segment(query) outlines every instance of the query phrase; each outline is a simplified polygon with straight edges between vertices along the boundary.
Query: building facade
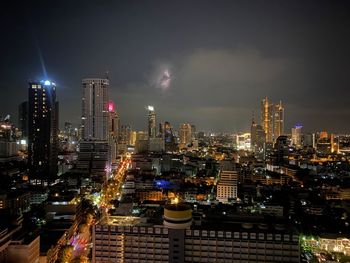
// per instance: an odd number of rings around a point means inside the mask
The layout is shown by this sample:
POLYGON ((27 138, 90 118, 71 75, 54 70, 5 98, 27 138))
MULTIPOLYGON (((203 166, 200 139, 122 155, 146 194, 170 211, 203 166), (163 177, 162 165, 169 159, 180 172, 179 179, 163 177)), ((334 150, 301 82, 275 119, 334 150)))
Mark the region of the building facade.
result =
POLYGON ((58 147, 58 103, 56 100, 56 84, 47 80, 46 81, 36 82, 30 82, 28 92, 28 161, 30 173, 30 179, 33 184, 46 184, 54 179, 57 175, 58 147))
POLYGON ((180 149, 185 148, 192 142, 192 137, 193 133, 192 132, 192 128, 191 124, 181 124, 180 129, 179 135, 180 143, 180 149))
POLYGON ((126 217, 112 218, 110 224, 102 225, 94 225, 93 230, 93 255, 92 262, 168 262, 172 263, 189 262, 271 262, 300 262, 299 237, 293 230, 287 229, 282 225, 269 225, 261 223, 237 223, 226 229, 219 226, 214 227, 206 226, 190 227, 191 218, 190 211, 183 209, 167 210, 165 207, 164 220, 164 225, 150 225, 139 223, 137 218, 126 217))
POLYGON ((82 80, 82 85, 83 89, 82 93, 82 125, 83 131, 82 138, 86 140, 108 140, 108 94, 109 80, 105 78, 87 78, 82 80))
POLYGON ((147 107, 148 111, 148 134, 149 138, 155 138, 156 136, 156 114, 153 106, 149 106, 147 107))
POLYGON ((262 100, 261 107, 261 125, 263 128, 265 132, 266 140, 267 143, 273 143, 279 136, 284 134, 284 108, 281 101, 278 104, 270 103, 267 97, 262 100))
POLYGON ((237 185, 238 175, 236 171, 229 171, 221 170, 219 176, 220 178, 217 184, 217 192, 216 199, 220 202, 227 203, 231 200, 235 200, 237 197, 237 185))

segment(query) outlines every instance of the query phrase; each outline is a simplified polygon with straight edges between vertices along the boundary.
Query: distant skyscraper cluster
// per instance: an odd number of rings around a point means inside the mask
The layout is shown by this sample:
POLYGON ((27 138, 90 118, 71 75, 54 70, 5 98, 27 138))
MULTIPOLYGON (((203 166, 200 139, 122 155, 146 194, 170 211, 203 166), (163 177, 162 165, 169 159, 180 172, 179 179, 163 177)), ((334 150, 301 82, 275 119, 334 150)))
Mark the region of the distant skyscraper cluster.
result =
POLYGON ((267 97, 262 100, 261 109, 261 125, 263 128, 265 132, 265 136, 267 144, 268 143, 273 143, 279 136, 284 134, 284 108, 281 101, 277 104, 269 102, 268 98, 267 97))

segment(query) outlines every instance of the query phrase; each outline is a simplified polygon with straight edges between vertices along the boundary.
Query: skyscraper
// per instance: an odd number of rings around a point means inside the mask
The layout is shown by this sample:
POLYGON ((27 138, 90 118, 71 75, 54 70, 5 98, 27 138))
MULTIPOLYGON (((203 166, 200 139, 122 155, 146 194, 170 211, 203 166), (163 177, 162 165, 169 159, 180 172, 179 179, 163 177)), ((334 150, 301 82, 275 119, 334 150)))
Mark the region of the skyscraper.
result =
POLYGON ((88 170, 89 174, 93 177, 95 181, 103 182, 109 177, 111 156, 109 141, 109 112, 108 95, 109 79, 105 78, 86 78, 82 80, 83 91, 82 89, 82 137, 83 141, 80 142, 80 151, 78 155, 78 168, 88 170))
POLYGON ((296 126, 292 128, 292 144, 298 149, 302 147, 302 126, 300 125, 294 125, 296 126))
POLYGON ((261 109, 261 125, 263 128, 265 132, 266 140, 267 143, 272 143, 281 135, 283 135, 284 131, 284 108, 281 101, 277 104, 271 103, 269 102, 267 97, 262 100, 261 109))
POLYGON ((165 151, 175 151, 176 149, 175 139, 172 128, 171 124, 169 122, 165 122, 163 126, 164 128, 164 135, 165 147, 165 151))
POLYGON ((56 84, 47 80, 46 81, 36 82, 30 82, 28 92, 28 160, 30 172, 30 179, 32 183, 43 185, 53 180, 57 176, 58 132, 58 103, 56 100, 56 84))
POLYGON ((149 138, 155 138, 156 136, 156 115, 153 106, 149 106, 147 107, 148 111, 148 132, 149 138))
POLYGON ((87 78, 82 80, 83 89, 82 100, 82 120, 83 132, 82 137, 86 140, 108 140, 108 94, 109 80, 105 78, 87 78))
POLYGON ((284 134, 284 108, 281 101, 279 103, 274 105, 273 112, 273 139, 274 141, 280 136, 284 134))
POLYGON ((264 152, 266 136, 263 127, 260 125, 255 123, 254 119, 252 119, 251 130, 251 149, 254 153, 257 158, 262 159, 264 158, 264 152))
POLYGON ((109 102, 108 106, 109 116, 109 125, 108 123, 109 131, 109 139, 108 137, 111 153, 111 158, 112 162, 115 161, 118 154, 118 142, 120 126, 120 122, 118 113, 116 112, 115 105, 113 102, 109 102))
POLYGON ((190 124, 181 124, 180 129, 180 135, 179 133, 180 141, 180 149, 183 148, 188 147, 186 146, 192 142, 192 128, 190 124))

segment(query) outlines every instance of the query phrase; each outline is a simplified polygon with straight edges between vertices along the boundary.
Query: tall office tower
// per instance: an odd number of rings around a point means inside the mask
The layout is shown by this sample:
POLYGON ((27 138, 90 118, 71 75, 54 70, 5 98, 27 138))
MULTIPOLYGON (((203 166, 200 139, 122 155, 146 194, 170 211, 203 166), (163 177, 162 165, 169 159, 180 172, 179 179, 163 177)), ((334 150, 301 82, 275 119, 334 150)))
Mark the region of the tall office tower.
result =
POLYGON ((180 138, 180 149, 187 147, 187 145, 191 143, 192 141, 192 128, 190 124, 181 124, 180 128, 180 132, 179 136, 180 138))
POLYGON ((265 142, 266 136, 264 130, 262 126, 256 123, 255 123, 254 119, 252 119, 251 130, 251 149, 255 154, 257 156, 262 157, 262 156, 264 149, 265 142))
POLYGON ((82 98, 82 120, 83 132, 82 136, 84 140, 108 140, 108 94, 109 80, 105 78, 87 78, 82 80, 83 91, 82 98))
POLYGON ((292 128, 292 144, 298 149, 300 149, 302 146, 302 126, 300 125, 294 125, 296 126, 292 128))
POLYGON ((269 102, 267 97, 262 100, 261 109, 261 125, 263 128, 265 132, 266 140, 267 143, 272 143, 281 135, 283 135, 284 131, 284 108, 281 101, 279 104, 274 104, 269 102))
POLYGON ((149 138, 155 138, 156 136, 156 115, 153 106, 149 106, 147 107, 148 111, 148 132, 149 138))
POLYGON ((272 120, 271 111, 272 106, 269 102, 267 97, 262 100, 261 109, 261 125, 263 128, 265 132, 266 136, 266 142, 272 142, 272 127, 271 129, 272 124, 272 120))
POLYGON ((226 171, 222 170, 221 172, 220 170, 220 178, 217 184, 217 194, 216 198, 219 202, 226 203, 237 198, 237 182, 238 176, 236 171, 226 171))
POLYGON ((165 122, 163 126, 164 127, 163 131, 164 135, 165 149, 165 151, 170 151, 172 152, 176 150, 175 137, 174 138, 172 127, 170 123, 169 122, 165 122))
POLYGON ((108 106, 109 116, 109 121, 108 125, 109 129, 109 135, 108 139, 111 152, 111 158, 112 162, 116 161, 116 160, 118 153, 118 142, 120 126, 120 122, 118 113, 116 111, 115 105, 113 102, 109 102, 108 106))
POLYGON ((18 126, 19 128, 22 133, 21 138, 23 139, 27 139, 28 135, 28 102, 26 101, 24 102, 23 102, 19 105, 18 126))
POLYGON ((28 159, 31 183, 45 185, 54 180, 57 175, 58 142, 58 103, 56 100, 56 84, 47 80, 46 81, 36 82, 30 82, 28 92, 28 159))
POLYGON ((279 104, 275 104, 273 110, 273 139, 274 141, 280 136, 284 134, 284 108, 281 101, 280 100, 279 104))
POLYGON ((196 131, 196 126, 192 124, 191 125, 191 136, 192 140, 195 140, 197 138, 196 131))

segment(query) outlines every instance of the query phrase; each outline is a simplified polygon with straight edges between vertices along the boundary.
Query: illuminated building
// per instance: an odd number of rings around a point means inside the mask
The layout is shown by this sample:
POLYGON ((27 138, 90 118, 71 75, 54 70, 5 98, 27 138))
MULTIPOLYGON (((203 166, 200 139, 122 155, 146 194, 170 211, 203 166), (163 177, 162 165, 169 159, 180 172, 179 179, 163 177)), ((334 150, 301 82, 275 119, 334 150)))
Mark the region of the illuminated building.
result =
POLYGON ((261 109, 261 125, 263 128, 265 132, 266 140, 267 143, 271 143, 275 141, 280 135, 283 135, 284 131, 284 108, 281 101, 278 104, 274 104, 269 102, 267 96, 266 98, 262 100, 261 109))
POLYGON ((273 224, 256 221, 251 222, 244 218, 237 218, 236 220, 221 222, 218 216, 215 217, 215 222, 211 219, 206 219, 206 225, 191 226, 192 216, 191 207, 181 204, 166 205, 164 209, 163 225, 147 223, 141 217, 121 216, 111 216, 106 224, 98 224, 93 226, 93 241, 92 262, 168 262, 172 263, 189 262, 292 262, 300 262, 299 237, 295 231, 282 224, 273 224))
POLYGON ((120 125, 120 121, 118 113, 116 112, 115 105, 113 102, 109 102, 108 107, 108 112, 109 116, 108 121, 109 121, 108 125, 109 129, 109 135, 108 139, 110 147, 111 154, 111 158, 112 162, 116 160, 118 153, 118 144, 120 125))
POLYGON ((181 124, 180 128, 180 132, 179 136, 180 138, 180 149, 185 148, 191 143, 193 138, 192 137, 193 135, 192 130, 192 126, 189 124, 181 124))
POLYGON ((226 203, 230 202, 232 200, 236 200, 237 196, 237 182, 238 176, 236 171, 227 171, 221 170, 219 176, 220 178, 217 184, 217 191, 216 198, 219 202, 226 203))
POLYGON ((172 151, 170 152, 176 151, 176 146, 175 139, 172 128, 171 124, 169 122, 165 122, 163 126, 164 128, 163 130, 164 136, 165 147, 165 151, 172 151))
POLYGON ((83 132, 82 137, 86 140, 92 139, 93 140, 108 140, 108 94, 109 80, 104 78, 87 78, 82 80, 83 91, 82 98, 82 120, 83 132))
POLYGON ((325 131, 323 131, 319 133, 317 141, 316 146, 317 153, 322 154, 330 154, 335 152, 337 147, 336 146, 335 148, 336 144, 334 141, 334 134, 329 134, 325 131))
POLYGON ((156 115, 153 106, 149 106, 147 107, 148 111, 148 134, 149 138, 155 138, 156 136, 156 115))
POLYGON ((280 136, 284 134, 284 108, 281 101, 280 100, 279 104, 275 104, 274 106, 273 115, 273 138, 274 140, 278 138, 280 136))
POLYGON ((251 148, 251 134, 249 133, 245 133, 241 134, 238 134, 236 137, 236 141, 237 149, 240 150, 250 150, 251 148))
MULTIPOLYGON (((79 143, 79 148, 77 168, 89 172, 95 181, 102 182, 106 180, 111 168, 111 155, 109 142, 110 136, 110 130, 109 126, 110 116, 108 98, 109 79, 105 78, 86 78, 82 80, 82 139, 84 140, 79 143)), ((115 148, 113 153, 115 156, 115 148)))
POLYGON ((8 114, 4 119, 0 120, 0 141, 5 141, 7 142, 14 141, 14 129, 13 125, 10 120, 10 116, 8 114))
POLYGON ((137 137, 137 132, 135 131, 131 131, 130 136, 130 144, 131 146, 135 146, 137 137))
POLYGON ((255 123, 254 119, 252 120, 251 129, 251 149, 258 158, 263 159, 264 157, 265 142, 266 138, 265 132, 262 126, 258 124, 255 123))
POLYGON ((36 82, 30 82, 28 92, 28 156, 29 172, 31 183, 44 185, 55 178, 57 175, 58 147, 58 103, 56 100, 56 84, 47 80, 46 81, 36 82))
POLYGON ((292 128, 292 144, 298 149, 300 149, 302 146, 302 126, 300 125, 296 125, 296 126, 292 128))

